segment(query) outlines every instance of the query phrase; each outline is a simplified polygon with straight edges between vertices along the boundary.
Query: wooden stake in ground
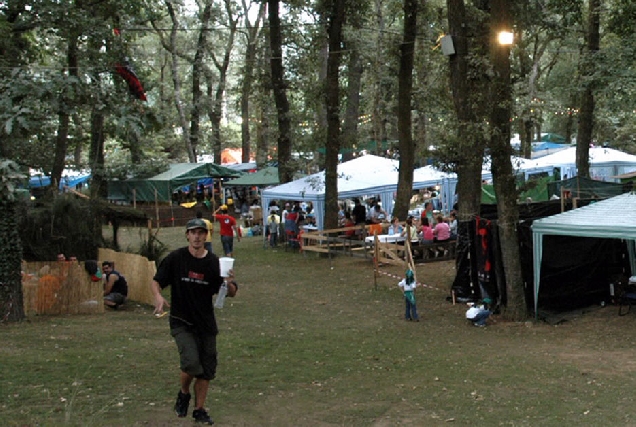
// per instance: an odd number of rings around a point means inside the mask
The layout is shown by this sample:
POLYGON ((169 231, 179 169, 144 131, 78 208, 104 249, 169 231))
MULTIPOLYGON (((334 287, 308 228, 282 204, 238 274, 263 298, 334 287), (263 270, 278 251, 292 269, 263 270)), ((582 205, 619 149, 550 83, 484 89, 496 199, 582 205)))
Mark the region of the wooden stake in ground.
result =
POLYGON ((377 290, 377 281, 379 265, 378 263, 379 253, 378 243, 379 241, 376 233, 374 237, 374 253, 373 257, 374 271, 374 289, 377 290))

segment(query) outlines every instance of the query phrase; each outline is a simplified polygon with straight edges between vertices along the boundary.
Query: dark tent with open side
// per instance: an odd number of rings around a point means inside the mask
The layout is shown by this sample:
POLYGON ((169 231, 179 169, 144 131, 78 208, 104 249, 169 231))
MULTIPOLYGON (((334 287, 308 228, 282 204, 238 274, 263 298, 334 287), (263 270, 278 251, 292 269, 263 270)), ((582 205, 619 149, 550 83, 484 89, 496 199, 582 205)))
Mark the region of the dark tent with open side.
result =
MULTIPOLYGON (((581 282, 595 275, 596 286, 603 286, 606 290, 614 274, 621 273, 620 268, 625 262, 620 255, 611 255, 621 251, 621 247, 615 247, 623 242, 629 261, 627 267, 633 275, 636 270, 635 259, 636 223, 636 194, 630 192, 582 207, 534 221, 531 228, 533 244, 534 309, 537 316, 540 290, 548 278, 547 271, 555 261, 563 265, 552 271, 569 270, 573 280, 581 282), (573 237, 580 238, 570 243, 568 251, 548 251, 550 239, 556 244, 561 239, 573 237), (589 248, 578 256, 569 250, 578 251, 585 245, 589 248), (586 269, 576 273, 574 269, 578 265, 585 265, 586 269)), ((562 286, 562 279, 557 286, 562 286)))
POLYGON ((112 200, 120 200, 146 202, 170 202, 174 191, 183 186, 195 183, 200 180, 208 178, 228 178, 241 176, 241 172, 211 163, 179 163, 170 165, 167 171, 147 179, 130 179, 122 181, 108 181, 108 198, 112 200))
MULTIPOLYGON (((529 312, 533 310, 536 318, 547 318, 552 315, 612 300, 610 284, 615 282, 618 278, 636 274, 634 241, 636 237, 636 217, 630 214, 636 210, 636 195, 628 193, 602 201, 585 199, 576 201, 580 208, 576 209, 571 199, 565 200, 563 206, 561 200, 520 204, 518 231, 522 273, 529 312)), ((460 300, 475 300, 485 297, 484 292, 500 305, 507 305, 506 285, 498 231, 496 205, 482 205, 478 220, 460 222, 459 227, 466 229, 458 235, 456 268, 457 274, 452 286, 453 294, 460 300)))

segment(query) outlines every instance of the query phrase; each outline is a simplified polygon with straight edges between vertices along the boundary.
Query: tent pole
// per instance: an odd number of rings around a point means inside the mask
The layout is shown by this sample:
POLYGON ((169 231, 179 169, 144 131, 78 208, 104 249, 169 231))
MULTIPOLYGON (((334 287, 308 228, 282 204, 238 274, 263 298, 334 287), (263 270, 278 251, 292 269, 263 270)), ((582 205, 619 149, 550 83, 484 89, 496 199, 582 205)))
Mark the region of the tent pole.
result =
MULTIPOLYGON (((263 217, 261 231, 262 229, 263 244, 263 248, 267 248, 266 234, 267 220, 269 213, 265 208, 263 201, 262 194, 262 189, 259 187, 257 187, 257 192, 260 202, 262 211, 262 215, 263 217)), ((282 223, 282 215, 280 218, 280 223, 282 223)), ((281 240, 283 239, 278 239, 281 240)))
POLYGON ((379 272, 379 264, 378 260, 379 256, 379 250, 378 246, 379 242, 376 234, 374 237, 374 254, 373 258, 374 272, 374 290, 378 290, 377 279, 379 272))
POLYGON ((159 227, 159 220, 160 220, 159 216, 158 197, 158 193, 156 187, 154 190, 155 202, 156 220, 159 227))

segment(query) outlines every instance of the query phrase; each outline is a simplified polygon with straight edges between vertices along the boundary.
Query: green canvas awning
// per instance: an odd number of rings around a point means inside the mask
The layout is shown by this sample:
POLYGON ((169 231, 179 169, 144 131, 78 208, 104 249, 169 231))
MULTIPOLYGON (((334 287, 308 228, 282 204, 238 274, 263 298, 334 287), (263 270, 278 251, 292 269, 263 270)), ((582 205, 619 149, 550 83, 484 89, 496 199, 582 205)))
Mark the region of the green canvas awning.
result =
POLYGON ((132 179, 121 181, 109 181, 108 185, 109 199, 113 199, 146 202, 153 202, 156 200, 160 202, 167 202, 171 201, 173 192, 183 186, 196 183, 200 180, 215 178, 228 178, 241 176, 241 172, 212 163, 179 163, 170 165, 167 171, 147 179, 132 179))
POLYGON ((225 186, 257 186, 261 187, 279 184, 278 167, 271 166, 259 170, 256 172, 244 175, 240 177, 229 181, 225 183, 225 186))
MULTIPOLYGON (((270 166, 259 170, 254 173, 246 174, 240 177, 224 183, 224 186, 247 186, 251 187, 255 186, 260 187, 266 187, 279 184, 278 168, 274 166, 270 166)), ((294 175, 294 179, 302 178, 305 174, 296 173, 294 175)))

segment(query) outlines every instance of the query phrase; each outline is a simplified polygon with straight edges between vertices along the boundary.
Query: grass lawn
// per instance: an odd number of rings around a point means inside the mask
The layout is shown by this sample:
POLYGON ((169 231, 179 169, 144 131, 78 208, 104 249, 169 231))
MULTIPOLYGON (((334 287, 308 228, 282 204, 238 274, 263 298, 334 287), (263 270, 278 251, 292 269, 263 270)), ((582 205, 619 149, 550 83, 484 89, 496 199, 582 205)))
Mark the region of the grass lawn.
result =
MULTIPOLYGON (((432 287, 417 290, 417 302, 421 323, 403 321, 404 304, 396 279, 381 275, 375 287, 371 261, 348 257, 328 258, 263 248, 261 236, 235 242, 235 269, 240 293, 216 313, 219 326, 219 369, 208 394, 207 405, 218 426, 440 426, 454 425, 553 426, 636 426, 636 407, 632 407, 636 378, 635 340, 636 312, 619 318, 616 307, 594 308, 556 327, 543 323, 510 323, 499 320, 485 328, 474 328, 463 318, 466 307, 445 301, 453 275, 453 262, 432 263, 418 268, 418 279, 432 287)), ((173 426, 192 425, 191 417, 179 420, 172 410, 178 387, 178 354, 168 331, 168 318, 155 319, 151 307, 129 302, 125 309, 92 316, 33 317, 20 324, 0 325, 0 426, 173 426)), ((186 244, 183 229, 162 229, 158 237, 172 249, 186 244)), ((122 228, 123 247, 135 247, 140 232, 122 228)), ((398 267, 383 267, 383 271, 402 275, 398 267)), ((220 249, 220 239, 215 235, 214 249, 220 249)))

